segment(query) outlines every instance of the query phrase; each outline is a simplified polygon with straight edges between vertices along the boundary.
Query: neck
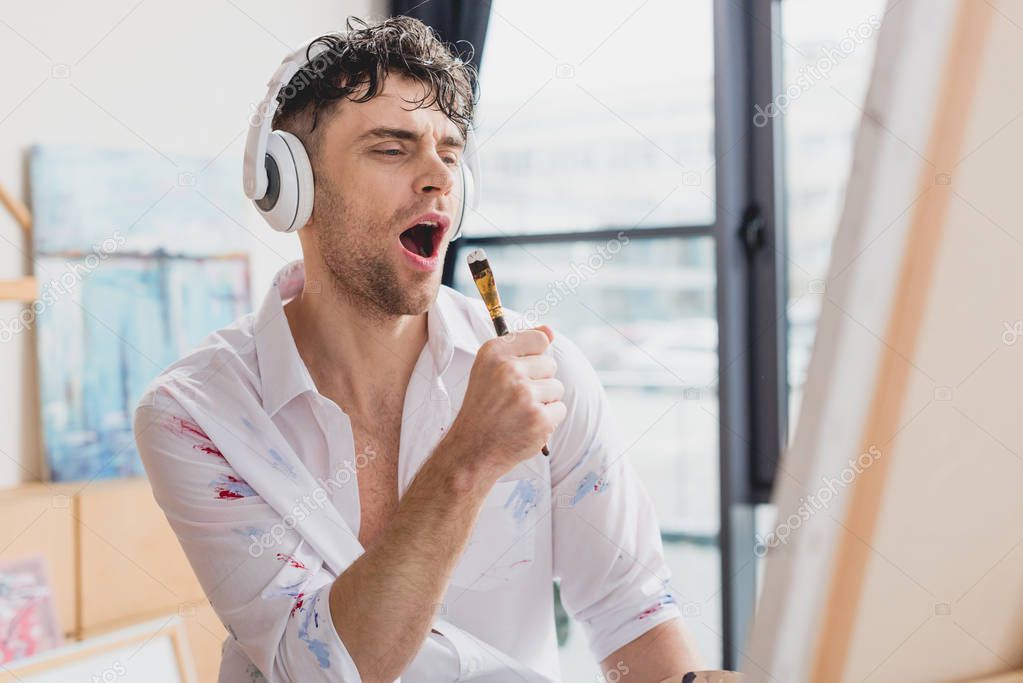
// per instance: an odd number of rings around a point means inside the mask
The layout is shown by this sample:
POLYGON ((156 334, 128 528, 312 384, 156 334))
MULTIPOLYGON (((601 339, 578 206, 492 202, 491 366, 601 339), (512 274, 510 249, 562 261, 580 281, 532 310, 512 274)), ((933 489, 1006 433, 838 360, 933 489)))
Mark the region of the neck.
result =
POLYGON ((300 356, 307 366, 319 392, 335 401, 352 418, 369 418, 378 412, 384 403, 403 400, 409 379, 427 340, 427 314, 383 316, 350 299, 331 285, 333 275, 313 259, 305 259, 307 287, 285 306, 285 313, 300 356))

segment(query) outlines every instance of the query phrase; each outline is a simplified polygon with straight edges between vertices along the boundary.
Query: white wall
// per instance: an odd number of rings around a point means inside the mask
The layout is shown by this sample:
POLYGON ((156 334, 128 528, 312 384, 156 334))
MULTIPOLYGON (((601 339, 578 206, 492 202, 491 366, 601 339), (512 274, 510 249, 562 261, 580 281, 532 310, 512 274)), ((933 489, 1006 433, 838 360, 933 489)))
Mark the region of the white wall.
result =
MULTIPOLYGON (((239 184, 245 125, 252 106, 265 92, 265 83, 285 53, 310 36, 342 28, 347 15, 379 20, 387 10, 386 0, 311 0, 288 4, 263 0, 122 0, 87 3, 64 1, 6 4, 0 12, 0 63, 4 64, 4 81, 0 96, 0 182, 17 197, 27 202, 25 152, 31 145, 43 143, 79 143, 158 150, 166 155, 223 155, 238 164, 239 184)), ((42 464, 33 333, 21 333, 0 346, 0 488, 41 478, 42 464)), ((278 267, 301 254, 296 236, 274 234, 250 208, 236 218, 260 238, 252 241, 252 287, 258 301, 278 267)), ((30 247, 14 220, 0 210, 0 279, 30 274, 30 247)), ((18 304, 0 301, 0 321, 12 321, 24 309, 18 304)))

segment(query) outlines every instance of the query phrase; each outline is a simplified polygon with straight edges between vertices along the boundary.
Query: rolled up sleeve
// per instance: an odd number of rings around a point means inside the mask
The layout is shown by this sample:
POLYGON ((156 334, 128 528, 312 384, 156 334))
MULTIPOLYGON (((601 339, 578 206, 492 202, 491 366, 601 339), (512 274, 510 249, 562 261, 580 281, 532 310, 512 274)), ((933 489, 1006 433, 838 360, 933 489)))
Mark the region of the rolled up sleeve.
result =
POLYGON ((592 654, 598 662, 658 624, 680 616, 675 593, 670 588, 671 573, 665 561, 658 522, 651 499, 626 455, 627 447, 596 372, 580 350, 566 338, 556 335, 552 346, 558 366, 557 377, 564 383, 567 417, 551 437, 551 463, 554 575, 560 579, 560 595, 567 612, 583 624, 592 654))
POLYGON ((157 502, 161 506, 214 610, 248 659, 270 682, 357 682, 362 680, 355 664, 334 627, 329 608, 329 591, 335 577, 315 551, 236 473, 214 444, 175 399, 159 389, 147 393, 137 407, 133 418, 136 441, 157 502))

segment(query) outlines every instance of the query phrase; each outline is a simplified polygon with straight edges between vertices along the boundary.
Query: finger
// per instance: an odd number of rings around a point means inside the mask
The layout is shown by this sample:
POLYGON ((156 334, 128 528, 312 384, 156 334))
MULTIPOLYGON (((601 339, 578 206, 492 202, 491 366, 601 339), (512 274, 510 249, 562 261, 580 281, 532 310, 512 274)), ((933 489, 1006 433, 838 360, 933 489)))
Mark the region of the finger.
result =
POLYGON ((550 327, 546 325, 540 325, 531 329, 542 330, 548 338, 549 341, 553 341, 554 333, 550 327))
POLYGON ((550 339, 547 334, 541 330, 535 329, 530 329, 517 332, 511 333, 511 355, 520 356, 535 355, 543 353, 550 344, 550 339))
POLYGON ((522 370, 529 379, 543 379, 555 376, 557 368, 557 363, 553 357, 546 355, 523 356, 515 359, 519 364, 522 370))
POLYGON ((561 400, 544 404, 540 407, 548 417, 552 424, 556 427, 563 421, 567 413, 567 408, 561 400))
POLYGON ((556 401, 560 401, 564 394, 564 387, 561 381, 555 378, 548 378, 550 379, 535 380, 529 383, 535 399, 543 403, 550 403, 556 401))

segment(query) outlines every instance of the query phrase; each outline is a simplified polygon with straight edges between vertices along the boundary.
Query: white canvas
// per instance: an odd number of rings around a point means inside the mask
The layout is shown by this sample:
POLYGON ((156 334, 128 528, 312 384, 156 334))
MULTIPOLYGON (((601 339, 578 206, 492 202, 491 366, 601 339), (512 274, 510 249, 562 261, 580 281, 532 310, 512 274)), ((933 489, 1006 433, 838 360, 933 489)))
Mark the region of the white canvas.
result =
POLYGON ((1018 377, 1023 379, 1023 232, 1019 219, 1018 159, 1023 148, 1023 93, 1017 83, 1023 61, 1023 1, 896 0, 888 3, 841 223, 836 239, 801 418, 781 467, 776 495, 778 522, 768 556, 761 602, 743 667, 754 680, 815 681, 832 665, 830 681, 956 681, 1023 667, 1023 425, 1018 377), (864 558, 863 572, 853 569, 849 558, 864 558))

